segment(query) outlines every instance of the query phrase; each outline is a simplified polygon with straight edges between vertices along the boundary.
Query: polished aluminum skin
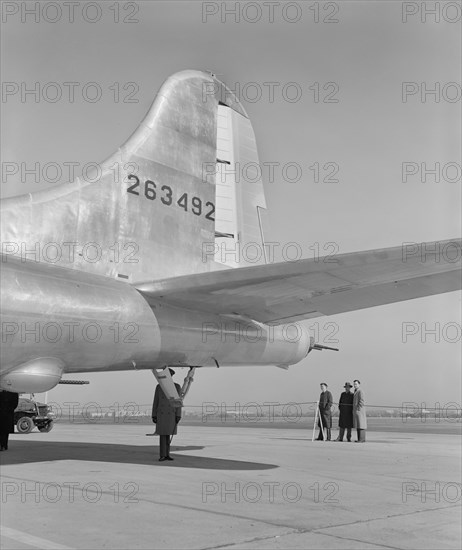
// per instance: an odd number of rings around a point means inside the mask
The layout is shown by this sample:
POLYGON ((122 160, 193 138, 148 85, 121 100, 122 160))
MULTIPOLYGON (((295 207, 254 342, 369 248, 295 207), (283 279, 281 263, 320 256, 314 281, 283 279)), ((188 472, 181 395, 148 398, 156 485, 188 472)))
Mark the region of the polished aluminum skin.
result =
POLYGON ((218 101, 215 95, 206 93, 205 84, 213 85, 214 79, 208 74, 195 71, 183 71, 169 78, 163 85, 145 118, 125 144, 101 165, 100 172, 75 181, 39 192, 3 200, 1 204, 1 228, 2 252, 86 272, 122 279, 132 283, 183 274, 196 273, 211 270, 210 261, 204 261, 202 254, 203 242, 214 242, 214 221, 206 216, 215 200, 215 185, 203 178, 204 166, 216 162, 216 117, 218 101), (202 202, 201 215, 193 214, 191 202, 194 196, 202 202), (185 193, 189 194, 187 212, 176 203, 185 193), (131 193, 127 190, 136 183, 136 177, 140 183, 131 193))
POLYGON ((21 392, 45 391, 56 385, 65 373, 162 368, 166 366, 239 366, 274 365, 284 367, 299 362, 316 344, 304 328, 289 321, 327 315, 460 289, 460 241, 443 243, 449 260, 443 255, 443 262, 400 261, 398 248, 339 256, 337 263, 326 263, 322 259, 247 267, 237 262, 233 268, 214 251, 224 243, 264 245, 265 204, 261 178, 246 187, 229 177, 218 183, 217 176, 231 163, 258 163, 255 135, 247 115, 235 96, 211 74, 189 70, 177 73, 166 80, 145 118, 127 142, 90 178, 1 201, 1 320, 0 388, 21 392))
POLYGON ((302 328, 294 327, 289 332, 283 327, 269 327, 254 322, 168 306, 159 301, 147 300, 131 285, 99 276, 28 261, 23 263, 19 258, 2 256, 2 366, 2 388, 21 391, 45 391, 58 383, 63 373, 161 368, 166 365, 179 366, 222 366, 241 365, 245 362, 252 365, 285 365, 297 362, 305 356, 310 346, 310 337, 302 328))
MULTIPOLYGON (((292 364, 304 357, 310 348, 310 338, 303 329, 289 341, 282 329, 262 326, 247 318, 222 318, 219 312, 201 312, 201 308, 177 308, 143 296, 132 285, 173 276, 195 274, 227 267, 204 253, 204 245, 215 246, 216 184, 213 168, 217 162, 217 108, 228 109, 234 126, 234 160, 258 160, 254 133, 245 111, 235 96, 212 75, 198 71, 181 71, 165 82, 142 123, 122 147, 102 164, 100 173, 43 191, 3 200, 1 204, 2 272, 2 315, 1 388, 25 391, 43 391, 55 385, 64 373, 163 367, 167 365, 194 365, 198 366, 292 364)), ((262 181, 236 193, 240 198, 237 233, 243 243, 250 239, 263 244, 257 207, 265 207, 262 181)))

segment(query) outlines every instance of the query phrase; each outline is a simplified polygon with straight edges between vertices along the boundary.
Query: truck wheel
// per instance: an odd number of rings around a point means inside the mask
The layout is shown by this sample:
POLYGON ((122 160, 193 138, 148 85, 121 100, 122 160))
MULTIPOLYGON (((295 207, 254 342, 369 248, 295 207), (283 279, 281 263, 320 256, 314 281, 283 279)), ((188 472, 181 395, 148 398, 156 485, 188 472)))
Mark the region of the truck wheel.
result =
POLYGON ((34 423, 32 419, 32 418, 25 416, 26 417, 22 417, 17 421, 16 425, 18 433, 28 434, 32 431, 34 427, 34 423))
POLYGON ((49 422, 49 423, 39 428, 39 431, 42 432, 50 432, 53 427, 53 422, 49 422))

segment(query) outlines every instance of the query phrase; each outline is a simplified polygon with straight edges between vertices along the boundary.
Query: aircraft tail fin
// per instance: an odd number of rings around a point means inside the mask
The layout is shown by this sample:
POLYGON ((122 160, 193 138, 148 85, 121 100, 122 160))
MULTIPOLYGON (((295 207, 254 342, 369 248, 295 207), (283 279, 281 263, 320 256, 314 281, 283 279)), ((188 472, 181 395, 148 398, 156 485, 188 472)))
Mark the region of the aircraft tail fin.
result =
POLYGON ((165 81, 143 121, 127 141, 92 174, 87 174, 85 181, 81 179, 38 192, 3 200, 1 206, 2 252, 127 280, 132 283, 177 275, 196 273, 249 263, 263 263, 263 220, 266 207, 261 176, 243 180, 240 176, 242 166, 258 168, 258 157, 253 129, 245 111, 234 94, 211 74, 192 70, 185 70, 173 75, 165 81), (257 255, 249 250, 250 258, 242 257, 241 250, 248 243, 257 243, 257 255))

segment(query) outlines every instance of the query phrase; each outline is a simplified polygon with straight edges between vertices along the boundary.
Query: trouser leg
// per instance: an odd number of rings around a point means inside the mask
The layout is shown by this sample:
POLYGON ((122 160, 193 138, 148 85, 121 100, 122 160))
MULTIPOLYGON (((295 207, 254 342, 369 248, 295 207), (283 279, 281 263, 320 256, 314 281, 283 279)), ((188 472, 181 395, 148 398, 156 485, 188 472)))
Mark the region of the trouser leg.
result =
POLYGON ((169 456, 170 454, 170 446, 171 438, 168 434, 168 436, 166 436, 166 456, 169 456))
POLYGON ((9 432, 2 432, 0 438, 0 446, 3 448, 7 449, 8 445, 9 432))
POLYGON ((318 423, 319 433, 317 439, 315 440, 323 440, 324 438, 323 432, 324 432, 323 428, 320 423, 319 421, 318 423))
POLYGON ((328 428, 326 429, 327 435, 326 439, 329 441, 331 440, 331 430, 332 429, 328 428))
POLYGON ((360 441, 360 429, 357 428, 357 441, 360 441))
POLYGON ((345 429, 343 428, 339 428, 339 434, 336 440, 337 441, 343 441, 345 429))
POLYGON ((168 445, 169 436, 164 435, 160 435, 160 444, 159 449, 160 453, 160 457, 166 457, 168 454, 168 449, 167 445, 168 445))
POLYGON ((347 441, 349 441, 350 443, 351 439, 351 434, 352 430, 351 428, 347 428, 347 441))

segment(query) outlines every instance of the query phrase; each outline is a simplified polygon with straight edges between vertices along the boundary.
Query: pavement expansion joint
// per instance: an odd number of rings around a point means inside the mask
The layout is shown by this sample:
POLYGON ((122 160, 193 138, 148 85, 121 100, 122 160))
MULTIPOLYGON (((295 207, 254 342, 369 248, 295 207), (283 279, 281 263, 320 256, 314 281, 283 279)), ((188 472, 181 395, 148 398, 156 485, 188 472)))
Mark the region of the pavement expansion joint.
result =
POLYGON ((394 550, 404 550, 404 547, 396 546, 397 545, 392 546, 381 543, 374 541, 372 544, 369 540, 364 540, 351 537, 347 537, 328 533, 324 533, 314 529, 313 533, 320 534, 338 539, 344 541, 350 541, 355 543, 366 544, 371 544, 378 547, 386 548, 394 550))
POLYGON ((218 545, 205 547, 200 550, 216 550, 224 548, 231 548, 234 546, 238 546, 251 544, 255 542, 260 542, 282 537, 284 536, 297 534, 299 530, 293 529, 289 532, 279 535, 275 535, 260 537, 254 537, 254 538, 238 542, 230 543, 226 543, 218 545))

